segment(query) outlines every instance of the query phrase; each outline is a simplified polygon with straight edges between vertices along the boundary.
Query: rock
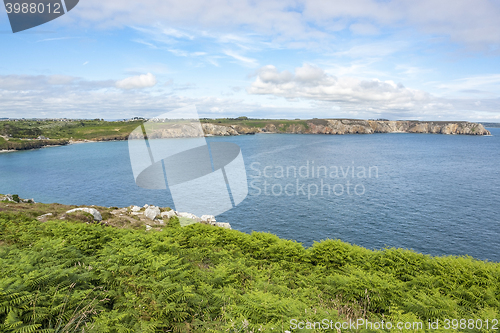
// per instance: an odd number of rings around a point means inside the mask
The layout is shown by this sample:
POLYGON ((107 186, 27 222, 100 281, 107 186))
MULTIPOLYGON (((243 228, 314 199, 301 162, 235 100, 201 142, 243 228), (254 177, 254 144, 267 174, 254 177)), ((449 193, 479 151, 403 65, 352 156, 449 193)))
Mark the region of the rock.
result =
POLYGON ((41 220, 42 220, 47 217, 53 216, 53 214, 51 213, 46 213, 48 214, 44 214, 37 217, 36 219, 40 221, 41 220))
POLYGON ((146 225, 146 231, 148 231, 152 229, 153 228, 149 225, 146 225))
POLYGON ((0 196, 0 201, 4 201, 20 203, 37 203, 33 200, 35 199, 23 199, 18 197, 20 196, 16 195, 6 194, 8 195, 0 196))
POLYGON ((6 195, 1 197, 0 196, 0 201, 16 202, 13 200, 13 196, 9 194, 6 195))
POLYGON ((122 208, 118 209, 111 211, 111 214, 116 215, 120 215, 120 216, 124 214, 122 213, 127 213, 127 209, 125 208, 122 208))
POLYGON ((145 211, 144 214, 148 219, 153 220, 159 215, 160 215, 160 211, 159 207, 153 206, 148 206, 145 211))
POLYGON ((76 208, 66 212, 66 214, 71 213, 78 211, 83 211, 91 214, 94 218, 94 220, 99 221, 103 220, 102 219, 102 217, 99 211, 94 208, 76 208))
POLYGON ((214 216, 212 215, 202 215, 201 217, 201 221, 210 222, 215 222, 216 220, 214 216))
POLYGON ((190 213, 182 212, 177 212, 177 216, 182 217, 188 218, 196 220, 196 219, 200 219, 195 215, 190 213))
POLYGON ((170 210, 170 211, 163 212, 160 214, 162 218, 166 218, 169 219, 175 216, 176 216, 175 212, 174 210, 170 210))
POLYGON ((143 207, 144 209, 145 207, 145 209, 149 207, 148 203, 147 205, 146 203, 143 207))
POLYGON ((229 223, 221 222, 212 222, 211 225, 224 228, 231 229, 232 229, 230 224, 229 223))
POLYGON ((203 132, 204 130, 205 135, 210 136, 226 136, 239 135, 238 131, 234 128, 230 126, 218 125, 206 123, 203 123, 202 126, 203 132))
POLYGON ((134 206, 136 205, 132 206, 131 207, 131 211, 134 212, 138 212, 142 209, 138 206, 134 206))

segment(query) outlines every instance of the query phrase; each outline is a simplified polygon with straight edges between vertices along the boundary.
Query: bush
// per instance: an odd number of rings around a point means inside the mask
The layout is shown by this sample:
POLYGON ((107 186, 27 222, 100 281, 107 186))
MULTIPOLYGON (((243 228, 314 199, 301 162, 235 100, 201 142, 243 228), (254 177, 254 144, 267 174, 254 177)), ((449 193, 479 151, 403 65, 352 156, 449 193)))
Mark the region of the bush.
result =
POLYGON ((292 318, 316 323, 326 318, 332 321, 364 318, 373 321, 424 321, 424 329, 428 319, 460 318, 489 320, 498 319, 500 312, 500 264, 480 261, 467 257, 432 257, 401 249, 372 251, 336 240, 321 241, 306 249, 300 244, 266 233, 245 234, 238 231, 198 224, 180 228, 177 217, 172 218, 162 232, 114 228, 74 221, 54 220, 42 223, 22 213, 0 213, 0 332, 84 332, 104 332, 281 332, 288 329, 292 318))

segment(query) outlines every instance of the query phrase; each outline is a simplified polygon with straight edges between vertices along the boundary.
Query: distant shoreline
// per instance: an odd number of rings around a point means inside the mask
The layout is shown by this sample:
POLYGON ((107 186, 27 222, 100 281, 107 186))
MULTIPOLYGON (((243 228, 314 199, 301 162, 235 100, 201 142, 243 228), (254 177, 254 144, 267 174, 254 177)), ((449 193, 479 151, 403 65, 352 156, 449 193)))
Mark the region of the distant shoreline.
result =
MULTIPOLYGON (((252 119, 245 117, 238 118, 200 119, 205 136, 230 136, 260 134, 319 134, 334 135, 357 134, 392 133, 425 133, 455 135, 477 135, 482 136, 491 134, 482 124, 462 121, 427 121, 405 120, 394 121, 384 120, 334 119, 311 119, 307 120, 297 119, 292 120, 252 119)), ((15 151, 37 149, 47 147, 92 142, 119 141, 125 141, 135 129, 143 124, 146 120, 137 120, 108 122, 101 120, 4 120, 0 121, 0 154, 15 151)), ((148 135, 151 139, 176 137, 175 131, 171 131, 172 126, 191 126, 171 124, 160 119, 156 121, 158 129, 148 135)))

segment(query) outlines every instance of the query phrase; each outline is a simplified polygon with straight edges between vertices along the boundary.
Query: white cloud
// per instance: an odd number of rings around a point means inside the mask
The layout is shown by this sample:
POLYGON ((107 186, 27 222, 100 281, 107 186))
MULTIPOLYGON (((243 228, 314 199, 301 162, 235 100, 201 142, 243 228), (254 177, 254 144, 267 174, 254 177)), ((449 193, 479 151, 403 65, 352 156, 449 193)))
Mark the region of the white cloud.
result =
POLYGON ((132 89, 139 89, 152 87, 156 85, 157 81, 155 76, 150 73, 140 75, 127 78, 116 82, 116 87, 118 88, 127 90, 132 89))
POLYGON ((182 96, 178 94, 189 94, 188 90, 178 88, 194 88, 188 85, 180 86, 174 84, 157 86, 154 91, 137 89, 125 91, 115 87, 116 81, 112 80, 90 81, 75 77, 71 80, 61 76, 0 75, 0 117, 20 118, 38 117, 98 118, 115 119, 136 116, 150 117, 174 109, 190 105, 196 105, 202 117, 234 117, 243 115, 258 118, 358 118, 363 119, 374 118, 443 120, 500 121, 500 99, 490 98, 449 99, 437 98, 420 91, 415 91, 389 81, 363 80, 348 78, 338 78, 324 72, 319 68, 305 65, 293 72, 278 71, 274 66, 266 66, 257 72, 257 78, 248 91, 265 95, 252 95, 245 99, 239 98, 219 98, 211 96, 203 96, 201 90, 193 97, 182 96), (279 97, 290 98, 297 102, 290 102, 279 97), (424 97, 418 98, 421 93, 424 97))
POLYGON ((488 74, 486 75, 482 75, 463 78, 454 80, 450 82, 444 83, 440 83, 437 87, 446 91, 454 93, 469 92, 480 92, 493 94, 498 97, 500 97, 500 94, 498 93, 500 85, 500 74, 488 74))
MULTIPOLYGON (((146 0, 138 2, 130 0, 114 1, 88 0, 79 4, 78 11, 72 15, 79 15, 83 24, 90 24, 105 27, 112 27, 128 25, 149 25, 153 22, 166 22, 177 27, 188 26, 203 29, 214 29, 229 32, 245 27, 258 33, 273 36, 278 40, 282 39, 308 41, 328 38, 329 33, 349 28, 355 33, 374 34, 380 29, 405 28, 415 29, 430 35, 448 36, 452 41, 487 50, 490 44, 500 44, 500 6, 497 1, 479 0, 441 0, 397 1, 355 0, 336 2, 320 0, 247 0, 231 2, 222 2, 218 0, 190 0, 182 1, 146 0)), ((194 36, 180 29, 167 28, 161 34, 168 39, 188 39, 194 36)))
MULTIPOLYGON (((248 94, 281 97, 291 101, 301 100, 310 102, 314 110, 323 110, 328 109, 332 110, 326 117, 376 118, 403 119, 444 120, 498 121, 500 117, 500 98, 492 98, 488 95, 478 103, 477 98, 443 98, 431 95, 425 91, 407 88, 403 85, 389 80, 383 81, 376 79, 366 80, 350 77, 337 77, 329 74, 320 68, 306 64, 301 67, 295 69, 294 73, 285 70, 280 72, 274 65, 264 66, 258 70, 256 79, 247 90, 248 94)), ((479 80, 485 82, 494 82, 494 76, 479 80)))
POLYGON ((235 52, 230 50, 226 50, 225 52, 224 50, 224 54, 235 59, 239 61, 245 65, 250 67, 254 67, 258 66, 258 63, 256 59, 249 58, 241 55, 235 52))
POLYGON ((355 23, 350 25, 349 29, 354 33, 360 35, 375 35, 379 34, 379 29, 375 26, 371 24, 361 23, 355 23))
POLYGON ((369 105, 374 108, 385 109, 411 109, 419 104, 431 102, 432 96, 423 91, 409 89, 400 84, 396 84, 392 81, 364 80, 348 77, 336 77, 319 68, 306 64, 304 66, 296 69, 294 74, 287 71, 279 72, 275 66, 269 65, 261 68, 256 79, 248 89, 249 94, 273 95, 290 99, 301 98, 319 101, 326 101, 347 104, 357 104, 360 108, 369 105))
POLYGON ((69 76, 61 75, 51 75, 47 76, 43 75, 0 75, 0 89, 13 91, 24 90, 43 90, 46 86, 63 85, 68 85, 74 83, 78 78, 69 76))

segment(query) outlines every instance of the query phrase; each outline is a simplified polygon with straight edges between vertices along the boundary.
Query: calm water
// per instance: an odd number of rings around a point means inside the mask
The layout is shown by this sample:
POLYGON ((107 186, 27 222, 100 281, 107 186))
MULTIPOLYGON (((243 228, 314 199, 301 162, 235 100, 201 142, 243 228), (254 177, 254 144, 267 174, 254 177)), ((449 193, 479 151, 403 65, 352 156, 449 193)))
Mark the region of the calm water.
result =
MULTIPOLYGON (((491 129, 493 137, 452 136, 425 134, 384 134, 339 136, 267 134, 220 138, 208 138, 209 141, 228 141, 237 143, 242 150, 250 186, 248 197, 237 207, 217 217, 218 221, 230 222, 233 228, 246 232, 267 231, 288 239, 294 239, 307 245, 326 238, 339 239, 373 249, 388 247, 410 248, 423 253, 437 255, 469 255, 481 259, 500 262, 500 219, 498 211, 500 200, 500 129, 491 129)), ((129 161, 127 142, 103 142, 48 148, 34 151, 0 154, 0 193, 15 193, 25 198, 33 198, 37 201, 84 205, 119 206, 153 204, 163 206, 173 206, 169 192, 164 190, 144 190, 135 185, 129 161)))

